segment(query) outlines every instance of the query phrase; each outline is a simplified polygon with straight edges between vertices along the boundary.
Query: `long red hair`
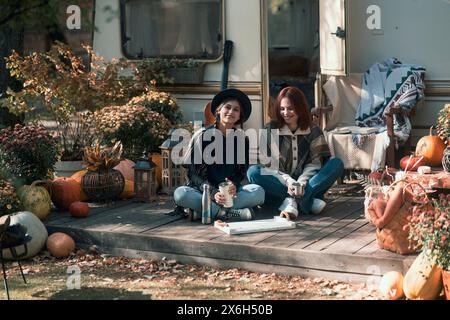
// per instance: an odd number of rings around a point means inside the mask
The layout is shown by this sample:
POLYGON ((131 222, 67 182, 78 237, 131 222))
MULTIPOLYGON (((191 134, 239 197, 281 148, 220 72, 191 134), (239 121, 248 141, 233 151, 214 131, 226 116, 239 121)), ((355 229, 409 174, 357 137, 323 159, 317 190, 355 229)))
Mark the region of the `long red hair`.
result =
POLYGON ((311 117, 310 108, 308 104, 307 100, 303 92, 299 89, 295 87, 285 87, 279 94, 277 98, 276 107, 276 120, 280 128, 286 124, 281 114, 280 109, 282 99, 287 98, 289 99, 294 108, 296 115, 298 115, 298 124, 301 130, 307 130, 311 125, 311 117))

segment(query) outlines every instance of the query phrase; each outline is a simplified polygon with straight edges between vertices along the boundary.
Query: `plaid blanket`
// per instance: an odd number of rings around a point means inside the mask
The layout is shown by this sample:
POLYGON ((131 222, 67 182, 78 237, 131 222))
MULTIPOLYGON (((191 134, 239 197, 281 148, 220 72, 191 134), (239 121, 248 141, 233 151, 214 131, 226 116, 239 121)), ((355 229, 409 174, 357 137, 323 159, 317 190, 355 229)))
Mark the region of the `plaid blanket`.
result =
MULTIPOLYGON (((394 106, 399 106, 407 110, 411 110, 418 102, 424 98, 424 91, 425 87, 424 82, 425 72, 425 68, 415 65, 403 64, 395 58, 385 60, 382 64, 376 63, 364 74, 361 95, 361 100, 358 107, 355 119, 358 126, 365 127, 385 127, 383 116, 394 106)), ((396 118, 397 129, 403 130, 404 120, 396 118)))

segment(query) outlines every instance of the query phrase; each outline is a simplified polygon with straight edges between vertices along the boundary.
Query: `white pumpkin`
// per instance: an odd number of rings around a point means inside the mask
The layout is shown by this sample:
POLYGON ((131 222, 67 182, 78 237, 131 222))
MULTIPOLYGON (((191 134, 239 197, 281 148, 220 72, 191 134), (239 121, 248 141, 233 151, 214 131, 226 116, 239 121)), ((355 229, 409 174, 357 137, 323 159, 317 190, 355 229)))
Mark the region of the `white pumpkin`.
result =
MULTIPOLYGON (((20 224, 27 228, 27 234, 32 237, 31 241, 27 244, 28 251, 26 255, 19 259, 27 259, 35 256, 42 250, 45 245, 48 235, 47 229, 43 223, 39 219, 36 215, 31 212, 25 211, 21 211, 23 212, 18 212, 11 215, 11 220, 10 225, 20 224)), ((4 259, 9 260, 13 260, 12 254, 9 249, 3 249, 3 255, 4 259)), ((23 254, 25 250, 23 245, 16 247, 16 251, 18 255, 23 254)))

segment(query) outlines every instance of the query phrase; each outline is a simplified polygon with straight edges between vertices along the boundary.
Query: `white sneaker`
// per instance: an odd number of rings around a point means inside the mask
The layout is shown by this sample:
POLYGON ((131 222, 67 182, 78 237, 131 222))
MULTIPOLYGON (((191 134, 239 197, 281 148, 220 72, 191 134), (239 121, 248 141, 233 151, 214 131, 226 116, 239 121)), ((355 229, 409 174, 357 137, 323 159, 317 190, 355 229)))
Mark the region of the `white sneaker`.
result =
POLYGON ((320 214, 326 206, 326 202, 320 199, 314 199, 312 204, 311 211, 312 214, 320 214))
POLYGON ((287 196, 279 208, 280 211, 284 211, 288 213, 293 216, 297 217, 298 215, 297 203, 295 199, 296 198, 288 197, 287 196))
POLYGON ((224 215, 219 216, 220 218, 232 220, 243 220, 245 221, 252 220, 256 217, 252 209, 248 208, 243 208, 245 209, 230 209, 226 210, 224 215))

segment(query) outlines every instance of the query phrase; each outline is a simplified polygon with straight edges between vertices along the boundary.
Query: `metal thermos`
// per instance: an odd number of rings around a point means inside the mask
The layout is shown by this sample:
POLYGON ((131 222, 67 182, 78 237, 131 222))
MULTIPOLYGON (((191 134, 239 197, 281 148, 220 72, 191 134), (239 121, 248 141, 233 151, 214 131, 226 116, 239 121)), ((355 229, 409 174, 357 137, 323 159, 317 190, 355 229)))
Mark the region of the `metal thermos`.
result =
POLYGON ((204 184, 203 186, 202 207, 202 223, 205 224, 211 224, 212 220, 211 209, 211 207, 210 186, 208 184, 204 184))

